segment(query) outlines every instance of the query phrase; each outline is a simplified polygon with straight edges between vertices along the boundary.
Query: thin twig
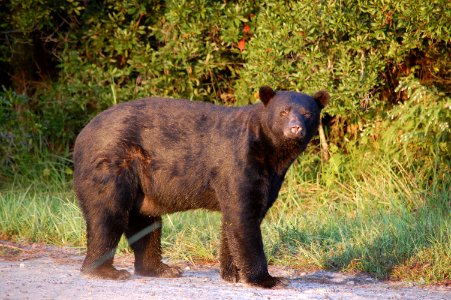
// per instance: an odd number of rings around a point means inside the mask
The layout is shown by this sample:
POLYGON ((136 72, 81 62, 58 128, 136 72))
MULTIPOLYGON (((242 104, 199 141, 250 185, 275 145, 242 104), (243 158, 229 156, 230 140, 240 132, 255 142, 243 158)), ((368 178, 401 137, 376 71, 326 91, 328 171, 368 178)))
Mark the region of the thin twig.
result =
POLYGON ((16 246, 0 243, 0 247, 2 247, 18 250, 25 252, 31 252, 31 250, 24 249, 16 246))

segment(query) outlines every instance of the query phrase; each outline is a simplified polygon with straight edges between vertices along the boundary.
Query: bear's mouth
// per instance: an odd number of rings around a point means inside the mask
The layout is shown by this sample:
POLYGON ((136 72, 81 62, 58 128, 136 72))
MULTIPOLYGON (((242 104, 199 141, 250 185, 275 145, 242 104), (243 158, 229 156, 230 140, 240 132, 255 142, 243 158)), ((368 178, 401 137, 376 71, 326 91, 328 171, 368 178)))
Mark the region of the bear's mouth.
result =
POLYGON ((291 127, 291 128, 284 130, 284 134, 285 138, 292 140, 302 140, 304 137, 305 136, 302 129, 301 128, 291 127))

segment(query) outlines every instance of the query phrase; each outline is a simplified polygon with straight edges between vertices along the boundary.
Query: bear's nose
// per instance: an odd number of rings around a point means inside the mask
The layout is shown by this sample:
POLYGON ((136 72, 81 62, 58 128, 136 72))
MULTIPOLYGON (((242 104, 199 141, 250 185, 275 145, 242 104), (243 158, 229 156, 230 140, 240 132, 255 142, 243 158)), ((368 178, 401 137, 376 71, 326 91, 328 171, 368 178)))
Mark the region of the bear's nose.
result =
POLYGON ((290 127, 290 132, 293 134, 298 135, 300 133, 301 129, 302 128, 298 125, 294 125, 290 127))

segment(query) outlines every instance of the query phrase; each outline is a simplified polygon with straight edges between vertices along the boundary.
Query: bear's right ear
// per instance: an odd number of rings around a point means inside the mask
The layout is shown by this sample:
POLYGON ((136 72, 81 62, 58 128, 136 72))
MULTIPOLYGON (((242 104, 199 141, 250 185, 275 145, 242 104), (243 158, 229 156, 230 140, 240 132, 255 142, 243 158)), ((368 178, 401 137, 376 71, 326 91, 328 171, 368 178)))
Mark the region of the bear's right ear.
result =
POLYGON ((267 86, 262 86, 259 90, 259 96, 260 100, 264 103, 265 107, 269 102, 275 95, 276 94, 271 87, 267 86))

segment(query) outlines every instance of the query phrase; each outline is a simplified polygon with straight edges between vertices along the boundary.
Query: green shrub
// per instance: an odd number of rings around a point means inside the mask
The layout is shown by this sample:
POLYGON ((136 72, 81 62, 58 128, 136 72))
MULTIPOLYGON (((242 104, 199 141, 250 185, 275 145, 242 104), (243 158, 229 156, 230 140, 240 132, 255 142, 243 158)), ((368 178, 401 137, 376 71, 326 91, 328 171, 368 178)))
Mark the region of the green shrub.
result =
POLYGON ((142 5, 140 1, 121 2, 117 1, 107 1, 103 7, 92 9, 79 18, 81 30, 77 30, 62 53, 62 81, 68 84, 71 94, 79 97, 76 103, 96 105, 101 109, 117 102, 152 95, 193 98, 200 100, 217 101, 221 99, 225 102, 233 101, 233 83, 237 76, 237 70, 243 63, 240 53, 234 44, 240 37, 242 24, 247 21, 246 17, 254 8, 254 4, 245 2, 238 4, 196 0, 189 1, 149 1, 142 5))
MULTIPOLYGON (((261 84, 270 84, 278 88, 293 89, 310 92, 325 88, 332 92, 333 101, 327 111, 333 115, 360 114, 365 113, 378 106, 378 101, 385 100, 387 88, 390 93, 397 87, 400 77, 412 71, 411 68, 417 67, 416 74, 423 79, 440 78, 449 77, 449 36, 451 32, 451 26, 448 21, 450 16, 450 5, 448 1, 432 1, 427 3, 409 0, 395 2, 371 1, 349 1, 339 2, 317 1, 272 1, 261 7, 257 16, 255 32, 244 54, 246 63, 241 71, 236 93, 243 102, 253 101, 250 96, 261 84)), ((397 98, 400 94, 393 93, 390 97, 397 98)))
POLYGON ((310 93, 323 88, 331 91, 333 100, 327 111, 333 118, 329 138, 339 149, 346 151, 345 138, 351 139, 368 127, 374 127, 384 114, 399 102, 409 102, 406 89, 400 87, 415 81, 429 89, 449 94, 450 56, 449 45, 451 4, 444 0, 421 2, 410 0, 394 2, 352 0, 341 2, 307 1, 231 1, 223 2, 202 0, 168 1, 74 1, 31 0, 27 2, 11 1, 0 4, 1 27, 3 31, 0 61, 10 75, 2 84, 32 98, 25 107, 46 120, 48 130, 41 132, 52 151, 60 151, 70 146, 75 135, 92 116, 116 103, 150 95, 178 97, 231 104, 243 104, 255 102, 255 93, 261 85, 268 84, 281 89, 294 89, 310 93))
POLYGON ((373 133, 380 134, 380 149, 389 157, 398 161, 405 166, 412 166, 421 173, 423 178, 436 177, 440 174, 431 173, 438 169, 442 175, 450 173, 451 151, 451 97, 447 96, 443 92, 439 92, 434 86, 428 87, 422 85, 412 74, 407 77, 401 78, 397 90, 405 92, 409 100, 393 108, 388 113, 380 128, 373 130, 373 133))

